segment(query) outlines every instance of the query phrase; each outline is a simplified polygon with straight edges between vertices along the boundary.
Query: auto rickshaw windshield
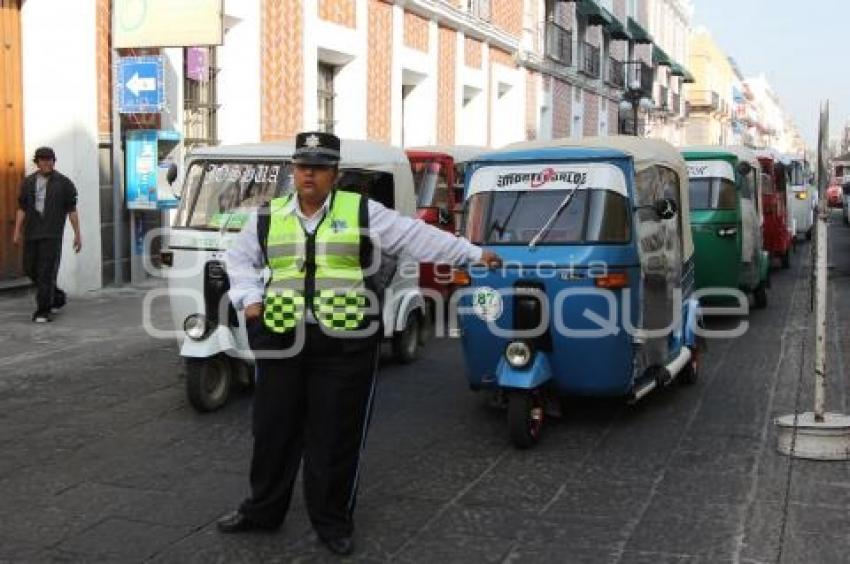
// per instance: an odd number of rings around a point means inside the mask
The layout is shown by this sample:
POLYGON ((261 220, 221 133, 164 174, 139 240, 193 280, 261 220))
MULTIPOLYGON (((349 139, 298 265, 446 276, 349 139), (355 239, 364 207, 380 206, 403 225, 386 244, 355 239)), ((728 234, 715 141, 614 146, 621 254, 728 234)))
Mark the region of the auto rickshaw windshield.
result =
MULTIPOLYGON (((474 244, 528 245, 542 228, 543 224, 562 203, 570 190, 555 190, 485 191, 476 193, 469 199, 466 235, 474 244)), ((612 190, 583 188, 577 190, 569 205, 562 209, 537 244, 575 244, 595 242, 626 243, 630 238, 629 204, 626 197, 612 190)))
POLYGON ((702 210, 735 209, 737 205, 736 186, 731 180, 724 178, 718 178, 704 177, 702 178, 693 178, 689 180, 689 201, 691 210, 702 210))
POLYGON ((250 162, 194 161, 187 172, 183 199, 175 220, 174 226, 206 230, 218 230, 239 231, 252 211, 271 199, 288 191, 292 185, 292 172, 290 163, 250 162))

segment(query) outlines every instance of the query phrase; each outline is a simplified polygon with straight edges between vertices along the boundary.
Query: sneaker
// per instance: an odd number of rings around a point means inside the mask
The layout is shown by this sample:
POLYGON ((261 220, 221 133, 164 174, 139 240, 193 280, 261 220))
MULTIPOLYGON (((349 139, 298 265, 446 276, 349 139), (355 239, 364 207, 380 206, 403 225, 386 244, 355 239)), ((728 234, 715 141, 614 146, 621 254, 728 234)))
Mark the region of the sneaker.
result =
POLYGON ((33 322, 38 323, 46 323, 51 321, 50 314, 37 312, 33 316, 33 322))

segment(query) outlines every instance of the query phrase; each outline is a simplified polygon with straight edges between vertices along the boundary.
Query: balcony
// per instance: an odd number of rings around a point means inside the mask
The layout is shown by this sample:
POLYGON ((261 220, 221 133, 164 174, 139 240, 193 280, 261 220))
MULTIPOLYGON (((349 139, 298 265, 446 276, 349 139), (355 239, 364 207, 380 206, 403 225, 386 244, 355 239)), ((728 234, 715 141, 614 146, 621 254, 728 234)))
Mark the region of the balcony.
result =
POLYGON ((609 57, 608 61, 607 78, 607 83, 612 86, 621 89, 625 88, 625 67, 623 62, 613 58, 614 57, 609 57))
POLYGON ((680 93, 674 92, 670 94, 670 111, 674 116, 678 116, 682 114, 681 101, 681 97, 680 93))
POLYGON ((581 63, 579 71, 587 75, 592 78, 598 79, 601 75, 600 70, 600 48, 586 42, 582 42, 582 48, 583 56, 581 59, 581 63))
POLYGON ((572 66, 572 33, 566 29, 553 22, 548 21, 545 27, 545 56, 548 58, 566 66, 572 66))
POLYGON ((640 61, 630 61, 623 63, 627 68, 627 87, 637 86, 645 97, 650 97, 653 91, 654 73, 652 67, 640 61))
POLYGON ((664 111, 667 111, 669 107, 669 91, 668 87, 660 86, 659 89, 659 95, 657 100, 657 104, 658 108, 664 111))
POLYGON ((721 110, 721 100, 719 95, 717 92, 708 90, 692 90, 689 95, 689 100, 692 112, 715 112, 721 110))

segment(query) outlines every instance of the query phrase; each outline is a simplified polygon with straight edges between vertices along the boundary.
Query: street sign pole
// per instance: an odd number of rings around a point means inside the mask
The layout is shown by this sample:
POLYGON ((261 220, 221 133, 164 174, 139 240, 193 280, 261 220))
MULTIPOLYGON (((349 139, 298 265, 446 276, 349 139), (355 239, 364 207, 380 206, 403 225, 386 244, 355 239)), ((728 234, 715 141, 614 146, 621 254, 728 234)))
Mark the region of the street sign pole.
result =
POLYGON ((112 79, 111 130, 112 144, 111 148, 112 164, 112 186, 113 236, 114 284, 118 285, 123 283, 122 260, 122 239, 121 235, 122 227, 122 210, 123 196, 121 188, 122 184, 121 145, 121 120, 118 108, 118 73, 119 55, 118 51, 114 46, 115 30, 117 29, 116 0, 112 0, 111 11, 111 21, 113 44, 111 51, 112 61, 112 79))
POLYGON ((780 452, 792 457, 819 460, 850 460, 850 419, 847 415, 826 412, 826 370, 827 296, 828 209, 826 202, 826 192, 828 171, 826 153, 828 145, 829 117, 829 102, 821 107, 818 149, 818 206, 816 219, 814 268, 815 334, 815 351, 814 370, 815 376, 814 411, 803 413, 795 413, 778 418, 775 422, 778 428, 778 448, 780 452))

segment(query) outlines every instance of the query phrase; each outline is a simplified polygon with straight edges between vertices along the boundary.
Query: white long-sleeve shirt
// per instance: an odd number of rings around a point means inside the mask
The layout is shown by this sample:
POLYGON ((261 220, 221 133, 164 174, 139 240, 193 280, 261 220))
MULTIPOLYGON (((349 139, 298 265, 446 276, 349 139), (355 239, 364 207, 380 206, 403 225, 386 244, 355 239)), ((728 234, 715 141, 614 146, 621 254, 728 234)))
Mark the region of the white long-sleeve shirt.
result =
MULTIPOLYGON (((370 199, 368 203, 370 237, 379 244, 382 252, 396 256, 404 253, 421 262, 432 262, 457 265, 478 262, 482 255, 482 249, 472 244, 464 238, 460 238, 429 225, 420 220, 404 216, 370 199)), ((255 210, 249 217, 225 257, 226 268, 230 279, 229 297, 235 308, 242 309, 256 303, 262 303, 265 287, 263 272, 265 267, 264 259, 257 235, 257 214, 255 210)), ((327 211, 330 199, 326 199, 324 204, 312 217, 306 217, 301 210, 296 197, 282 213, 295 213, 306 231, 313 233, 327 211)))

